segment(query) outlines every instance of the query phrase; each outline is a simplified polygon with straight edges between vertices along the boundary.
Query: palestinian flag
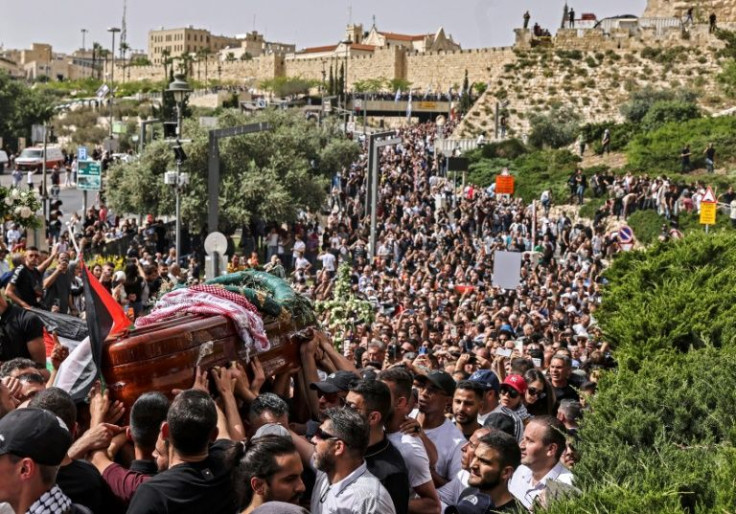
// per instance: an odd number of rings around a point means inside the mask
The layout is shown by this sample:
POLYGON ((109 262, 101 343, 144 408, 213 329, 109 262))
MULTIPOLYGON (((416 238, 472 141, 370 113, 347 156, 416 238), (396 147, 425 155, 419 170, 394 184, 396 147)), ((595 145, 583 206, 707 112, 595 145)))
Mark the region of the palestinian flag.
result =
POLYGON ((97 369, 97 375, 101 374, 102 349, 104 342, 110 334, 117 334, 129 327, 131 323, 120 304, 115 300, 94 275, 89 270, 81 259, 82 275, 85 301, 86 319, 93 362, 97 369))

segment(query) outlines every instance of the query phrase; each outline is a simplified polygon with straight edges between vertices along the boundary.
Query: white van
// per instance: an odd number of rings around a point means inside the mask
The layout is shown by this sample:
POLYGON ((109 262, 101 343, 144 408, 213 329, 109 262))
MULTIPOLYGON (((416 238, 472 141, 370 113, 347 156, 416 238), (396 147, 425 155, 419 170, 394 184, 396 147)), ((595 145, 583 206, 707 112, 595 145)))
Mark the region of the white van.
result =
POLYGON ((9 158, 6 152, 2 150, 0 150, 0 174, 4 173, 5 170, 9 162, 9 158))
MULTIPOLYGON (((43 147, 28 147, 22 151, 20 155, 15 160, 16 168, 22 171, 34 170, 41 172, 43 163, 43 147)), ((59 146, 47 145, 46 154, 46 166, 48 170, 58 167, 60 169, 64 167, 64 156, 59 146)))

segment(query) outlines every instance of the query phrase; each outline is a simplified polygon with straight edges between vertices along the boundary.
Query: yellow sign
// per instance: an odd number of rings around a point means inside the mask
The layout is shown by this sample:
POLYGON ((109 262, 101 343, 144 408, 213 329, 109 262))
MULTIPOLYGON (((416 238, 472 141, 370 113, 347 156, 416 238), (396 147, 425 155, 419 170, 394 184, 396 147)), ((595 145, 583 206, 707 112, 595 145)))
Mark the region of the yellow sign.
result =
POLYGON ((415 102, 415 109, 420 110, 437 110, 437 104, 436 102, 426 101, 422 101, 418 102, 415 102))
POLYGON ((715 225, 716 221, 716 209, 717 203, 701 203, 700 220, 700 224, 709 225, 715 225))

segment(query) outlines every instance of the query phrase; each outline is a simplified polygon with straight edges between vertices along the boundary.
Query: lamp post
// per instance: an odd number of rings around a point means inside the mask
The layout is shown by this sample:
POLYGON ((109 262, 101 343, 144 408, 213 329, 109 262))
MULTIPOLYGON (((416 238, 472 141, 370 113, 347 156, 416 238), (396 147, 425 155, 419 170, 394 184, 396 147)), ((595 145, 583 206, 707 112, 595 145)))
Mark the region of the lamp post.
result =
POLYGON ((84 52, 86 49, 86 35, 88 31, 87 29, 83 28, 81 29, 82 37, 82 51, 84 52))
POLYGON ((113 118, 114 94, 114 76, 115 54, 115 34, 120 32, 122 29, 115 27, 111 27, 106 30, 111 33, 112 37, 111 58, 110 83, 110 129, 109 136, 111 141, 113 138, 113 118))
POLYGON ((174 81, 170 83, 167 92, 172 93, 176 104, 177 119, 176 132, 176 145, 174 148, 176 159, 176 171, 173 180, 167 177, 167 183, 174 186, 175 190, 175 239, 177 264, 181 257, 181 188, 187 184, 188 180, 188 174, 182 174, 180 170, 182 162, 187 158, 181 147, 181 126, 183 102, 187 96, 192 91, 182 75, 175 75, 174 81))

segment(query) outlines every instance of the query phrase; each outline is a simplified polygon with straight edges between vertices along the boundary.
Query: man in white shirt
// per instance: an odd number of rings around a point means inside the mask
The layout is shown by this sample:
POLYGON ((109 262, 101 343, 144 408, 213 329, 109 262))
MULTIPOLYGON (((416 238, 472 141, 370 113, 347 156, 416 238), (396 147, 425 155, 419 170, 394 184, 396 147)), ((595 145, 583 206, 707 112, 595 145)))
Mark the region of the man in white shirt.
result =
POLYGON ((337 514, 344 513, 367 514, 395 514, 395 509, 390 496, 379 480, 368 471, 364 459, 364 454, 369 442, 369 424, 357 411, 342 409, 330 409, 325 412, 325 419, 311 440, 314 445, 311 461, 312 466, 318 471, 311 501, 311 514, 337 514))
POLYGON ((410 487, 416 495, 409 502, 409 513, 422 514, 426 513, 439 512, 440 504, 430 471, 430 461, 422 438, 427 436, 420 431, 410 434, 401 432, 401 427, 407 419, 413 407, 412 394, 412 376, 405 368, 395 367, 382 371, 378 378, 388 386, 391 391, 393 406, 393 412, 386 426, 386 434, 389 440, 401 453, 407 467, 410 487))
POLYGON ((449 482, 437 490, 442 504, 442 513, 447 506, 456 505, 460 498, 460 494, 468 487, 468 483, 470 464, 474 457, 475 451, 478 446, 480 438, 490 433, 492 429, 483 427, 475 431, 471 437, 461 449, 461 462, 462 468, 449 482))
POLYGON ((455 390, 455 382, 451 375, 442 371, 430 371, 427 376, 417 376, 416 380, 420 382, 421 387, 419 396, 417 420, 429 439, 434 443, 437 449, 438 457, 435 470, 431 470, 434 483, 436 487, 440 487, 451 480, 461 469, 461 455, 460 448, 467 442, 461 431, 445 416, 446 408, 451 401, 455 390))
POLYGON ((523 439, 520 445, 522 465, 517 468, 509 484, 509 490, 527 509, 532 510, 537 503, 545 507, 551 496, 565 492, 572 493, 577 491, 573 486, 573 474, 559 462, 566 446, 566 429, 562 422, 551 416, 539 416, 533 418, 526 426, 523 439))

